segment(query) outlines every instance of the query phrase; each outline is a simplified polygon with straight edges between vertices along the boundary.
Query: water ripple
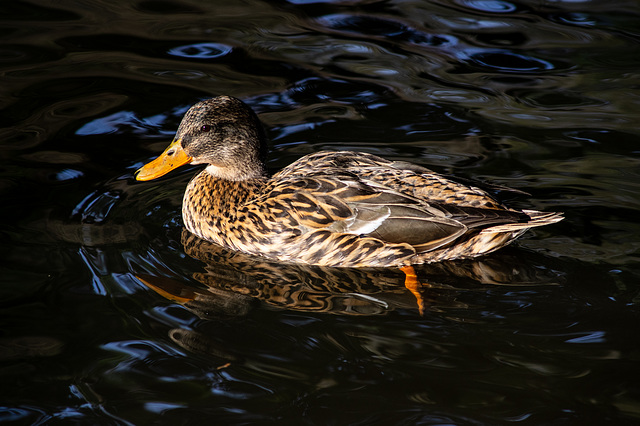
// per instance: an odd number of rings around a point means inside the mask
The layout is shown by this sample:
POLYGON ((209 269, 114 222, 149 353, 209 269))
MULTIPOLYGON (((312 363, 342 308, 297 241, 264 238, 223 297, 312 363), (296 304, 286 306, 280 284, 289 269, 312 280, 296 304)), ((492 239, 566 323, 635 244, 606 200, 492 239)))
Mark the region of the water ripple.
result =
POLYGON ((505 1, 499 0, 460 0, 459 3, 471 9, 477 10, 479 11, 493 13, 508 13, 515 12, 518 10, 517 6, 513 3, 505 1))
POLYGON ((186 45, 173 48, 168 51, 169 54, 174 56, 192 59, 211 59, 223 57, 231 52, 232 48, 219 43, 198 43, 196 44, 186 45))
POLYGON ((551 63, 528 55, 518 54, 503 50, 493 52, 489 51, 481 52, 470 55, 470 58, 473 63, 482 67, 498 70, 503 73, 531 73, 542 72, 558 68, 551 63))

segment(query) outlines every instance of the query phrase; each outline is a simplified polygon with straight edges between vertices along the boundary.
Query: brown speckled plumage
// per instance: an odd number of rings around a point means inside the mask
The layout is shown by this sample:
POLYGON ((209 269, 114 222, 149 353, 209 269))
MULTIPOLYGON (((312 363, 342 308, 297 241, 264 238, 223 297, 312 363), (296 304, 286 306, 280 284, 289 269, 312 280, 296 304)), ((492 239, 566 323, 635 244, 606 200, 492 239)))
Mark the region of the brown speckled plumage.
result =
POLYGON ((209 165, 191 180, 183 198, 183 217, 186 228, 199 237, 232 249, 277 260, 329 266, 399 266, 479 256, 503 247, 530 228, 557 222, 563 218, 560 214, 531 211, 518 211, 507 208, 482 189, 446 178, 427 169, 410 163, 389 161, 370 154, 351 152, 320 152, 305 156, 271 177, 267 177, 264 166, 265 143, 257 117, 245 104, 234 98, 223 96, 195 104, 186 115, 178 130, 175 141, 157 160, 141 169, 137 179, 144 180, 153 179, 184 163, 203 163, 209 165))

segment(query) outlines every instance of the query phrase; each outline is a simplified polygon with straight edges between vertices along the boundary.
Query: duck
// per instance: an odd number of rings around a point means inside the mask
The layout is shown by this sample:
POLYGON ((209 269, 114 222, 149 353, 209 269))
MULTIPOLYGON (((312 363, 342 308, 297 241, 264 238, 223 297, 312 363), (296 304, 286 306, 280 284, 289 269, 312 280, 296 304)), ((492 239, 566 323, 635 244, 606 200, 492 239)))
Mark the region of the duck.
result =
POLYGON ((173 140, 161 155, 135 172, 136 181, 148 181, 158 178, 183 165, 204 165, 203 169, 192 178, 185 189, 182 206, 182 217, 185 228, 195 236, 231 250, 276 261, 333 267, 399 267, 409 274, 413 265, 484 256, 509 244, 531 228, 552 224, 564 219, 562 213, 508 208, 481 184, 440 174, 414 163, 386 159, 369 153, 348 151, 322 151, 306 155, 271 176, 266 169, 267 138, 259 118, 247 104, 232 96, 219 96, 196 103, 185 113, 173 140))

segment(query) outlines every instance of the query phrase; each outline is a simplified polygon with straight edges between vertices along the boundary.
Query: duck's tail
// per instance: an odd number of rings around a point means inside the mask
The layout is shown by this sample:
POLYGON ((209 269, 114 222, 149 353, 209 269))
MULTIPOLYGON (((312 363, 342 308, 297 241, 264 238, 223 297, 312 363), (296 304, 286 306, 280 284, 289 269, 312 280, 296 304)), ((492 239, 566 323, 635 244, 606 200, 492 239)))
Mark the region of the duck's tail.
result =
MULTIPOLYGON (((526 222, 502 224, 483 229, 480 233, 482 234, 493 233, 499 233, 516 232, 520 230, 523 232, 530 228, 556 223, 564 219, 563 213, 551 212, 543 212, 532 210, 523 210, 522 212, 530 217, 531 220, 526 222)), ((522 233, 520 232, 518 236, 522 233)))
POLYGON ((414 259, 414 263, 427 263, 464 258, 471 258, 487 254, 507 245, 516 239, 532 227, 542 226, 558 222, 563 219, 562 213, 551 212, 551 213, 528 210, 524 210, 523 213, 530 217, 530 221, 496 225, 485 229, 481 231, 465 241, 458 243, 432 251, 418 254, 414 259))

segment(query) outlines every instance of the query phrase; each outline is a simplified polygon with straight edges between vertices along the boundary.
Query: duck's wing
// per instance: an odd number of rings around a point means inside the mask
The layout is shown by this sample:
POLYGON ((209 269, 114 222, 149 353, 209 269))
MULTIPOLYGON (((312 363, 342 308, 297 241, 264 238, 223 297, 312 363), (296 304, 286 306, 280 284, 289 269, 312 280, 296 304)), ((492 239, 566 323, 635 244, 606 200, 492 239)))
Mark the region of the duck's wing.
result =
POLYGON ((281 217, 301 232, 328 231, 335 236, 347 234, 373 238, 389 244, 410 244, 417 253, 430 251, 449 244, 471 230, 518 222, 526 222, 529 218, 526 214, 503 209, 465 206, 455 202, 442 202, 440 198, 433 202, 427 198, 414 196, 411 192, 421 193, 419 190, 401 192, 381 179, 371 179, 364 173, 353 173, 342 168, 321 171, 317 170, 306 177, 297 175, 280 176, 272 182, 270 190, 258 201, 268 209, 274 217, 281 217))

